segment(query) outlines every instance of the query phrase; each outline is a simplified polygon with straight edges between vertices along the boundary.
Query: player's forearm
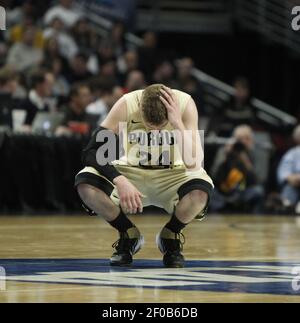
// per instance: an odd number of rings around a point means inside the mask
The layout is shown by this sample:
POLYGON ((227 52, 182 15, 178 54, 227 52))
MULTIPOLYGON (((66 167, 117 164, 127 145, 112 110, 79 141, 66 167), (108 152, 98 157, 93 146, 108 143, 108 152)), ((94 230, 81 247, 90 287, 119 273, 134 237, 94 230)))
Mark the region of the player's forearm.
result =
MULTIPOLYGON (((100 131, 104 131, 107 133, 109 130, 102 127, 99 127, 93 134, 88 144, 85 148, 82 153, 82 161, 85 166, 90 166, 94 168, 102 175, 112 182, 117 177, 121 175, 117 170, 112 164, 115 158, 110 160, 105 158, 105 163, 99 163, 97 159, 97 152, 100 147, 106 143, 103 141, 97 141, 97 136, 100 131)), ((112 137, 109 137, 115 139, 115 135, 112 134, 112 137)), ((108 156, 112 156, 114 154, 108 154, 108 156)), ((118 145, 116 143, 116 150, 118 145)), ((116 154, 117 156, 117 151, 116 154)))

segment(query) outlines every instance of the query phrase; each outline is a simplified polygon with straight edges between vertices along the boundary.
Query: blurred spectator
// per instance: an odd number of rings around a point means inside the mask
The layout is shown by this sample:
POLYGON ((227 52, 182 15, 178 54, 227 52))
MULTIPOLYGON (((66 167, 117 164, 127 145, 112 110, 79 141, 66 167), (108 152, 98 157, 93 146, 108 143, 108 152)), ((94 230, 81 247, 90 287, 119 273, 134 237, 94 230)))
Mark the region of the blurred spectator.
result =
POLYGON ((161 62, 156 68, 154 72, 153 79, 152 83, 161 83, 171 88, 175 88, 178 86, 177 85, 174 79, 175 70, 173 65, 167 60, 166 60, 162 62, 161 62))
POLYGON ((97 50, 96 56, 97 55, 98 70, 100 69, 102 65, 108 61, 115 60, 114 51, 114 49, 111 41, 107 39, 106 40, 102 40, 97 50))
POLYGON ((78 53, 72 58, 70 66, 71 68, 67 76, 67 79, 69 83, 85 82, 89 80, 93 75, 88 69, 88 57, 86 54, 82 53, 78 53))
POLYGON ((29 16, 33 16, 35 13, 35 9, 32 0, 27 0, 23 2, 21 6, 17 6, 12 9, 6 9, 6 13, 7 25, 9 27, 21 24, 25 17, 29 16))
MULTIPOLYGON (((14 26, 9 30, 9 40, 11 43, 15 43, 23 41, 24 34, 26 30, 30 27, 34 27, 35 25, 35 21, 33 17, 27 15, 23 18, 21 23, 14 26)), ((44 46, 44 39, 42 30, 36 27, 35 29, 34 46, 34 47, 42 49, 44 46)))
POLYGON ((75 39, 80 52, 90 53, 92 50, 96 48, 98 40, 99 37, 98 37, 93 29, 85 18, 80 18, 76 23, 72 29, 72 35, 73 39, 75 39))
MULTIPOLYGON (((278 168, 278 182, 282 188, 281 195, 283 201, 283 205, 287 208, 295 208, 300 199, 300 124, 295 129, 293 134, 293 138, 296 144, 296 146, 288 151, 282 158, 278 168)), ((297 206, 297 213, 300 213, 300 208, 297 206)))
POLYGON ((48 112, 50 109, 49 103, 47 99, 52 95, 52 93, 54 82, 54 77, 52 73, 40 70, 33 73, 31 77, 31 87, 29 93, 28 98, 21 103, 20 107, 26 111, 26 116, 24 124, 26 125, 25 130, 29 130, 35 117, 37 112, 48 112))
POLYGON ((80 17, 80 15, 74 7, 73 4, 73 0, 60 0, 58 5, 51 8, 47 11, 44 17, 44 22, 47 26, 48 25, 52 22, 54 18, 58 18, 68 27, 66 28, 71 28, 78 21, 80 17))
POLYGON ((107 79, 114 83, 118 83, 117 76, 117 66, 115 60, 111 60, 104 63, 103 64, 100 71, 99 76, 107 79))
POLYGON ((121 87, 117 85, 115 85, 113 91, 112 104, 113 102, 112 106, 125 94, 122 88, 123 87, 121 87))
POLYGON ((176 80, 178 88, 183 91, 191 95, 195 101, 197 106, 201 111, 203 114, 204 101, 203 99, 204 95, 203 90, 199 81, 192 75, 192 71, 194 67, 194 63, 192 59, 190 58, 184 58, 177 61, 177 80, 176 80))
POLYGON ((147 80, 148 81, 150 81, 154 70, 158 62, 159 52, 157 48, 157 38, 156 33, 148 31, 150 32, 146 32, 143 36, 143 46, 142 46, 138 49, 139 59, 139 64, 140 68, 143 72, 144 73, 147 80))
POLYGON ((129 50, 131 51, 128 51, 122 56, 118 59, 118 65, 117 63, 119 74, 120 72, 121 81, 122 85, 124 83, 127 76, 131 71, 138 69, 139 63, 138 53, 134 50, 129 50))
POLYGON ((51 69, 52 63, 53 61, 60 60, 62 63, 62 73, 65 74, 69 71, 69 65, 68 61, 65 57, 61 55, 59 45, 57 39, 54 37, 50 38, 48 38, 45 44, 44 55, 43 61, 42 61, 41 65, 47 69, 51 69))
POLYGON ((118 57, 122 55, 126 52, 127 46, 126 47, 125 32, 125 27, 123 23, 122 22, 118 22, 113 25, 113 26, 109 36, 110 41, 111 41, 115 56, 118 57))
POLYGON ((264 190, 259 181, 256 174, 253 155, 254 139, 252 129, 245 125, 235 128, 232 143, 227 146, 218 153, 213 172, 213 175, 216 186, 212 199, 211 208, 214 211, 218 211, 223 210, 227 207, 236 208, 240 211, 259 213, 262 209, 264 190), (244 207, 244 209, 239 208, 244 207))
POLYGON ((56 38, 59 46, 59 50, 61 54, 62 55, 68 59, 70 59, 74 57, 74 56, 78 51, 78 47, 75 41, 70 35, 70 34, 66 32, 64 23, 62 22, 64 21, 59 18, 55 17, 50 23, 50 27, 47 28, 44 32, 44 37, 47 39, 52 38, 56 38))
POLYGON ((65 115, 64 120, 62 126, 57 127, 56 134, 59 135, 68 135, 74 133, 88 134, 91 129, 94 125, 90 124, 90 123, 86 109, 90 103, 92 99, 90 88, 85 84, 76 84, 71 88, 69 98, 69 103, 62 109, 65 115))
POLYGON ((53 73, 55 80, 55 82, 53 88, 53 93, 54 97, 60 98, 62 97, 63 98, 68 96, 70 90, 70 86, 63 74, 63 66, 64 62, 61 58, 57 57, 52 60, 49 61, 49 65, 46 65, 51 72, 53 73))
POLYGON ((238 77, 234 83, 235 93, 229 102, 225 103, 221 109, 220 113, 213 121, 213 130, 217 131, 220 136, 224 136, 228 137, 234 127, 240 124, 244 124, 253 125, 255 120, 255 112, 253 107, 251 103, 251 97, 250 88, 248 80, 242 77, 238 77))
POLYGON ((127 93, 133 91, 142 89, 146 87, 146 83, 145 80, 144 75, 141 71, 137 70, 132 70, 128 75, 125 84, 125 92, 127 93))
POLYGON ((222 163, 225 161, 227 153, 229 152, 232 146, 235 142, 240 142, 244 144, 244 145, 247 149, 250 156, 254 163, 254 156, 255 144, 254 135, 253 131, 251 127, 247 125, 241 125, 239 126, 238 126, 234 129, 232 137, 229 141, 224 147, 219 148, 219 150, 217 151, 213 165, 210 171, 215 176, 217 171, 222 163))
POLYGON ((112 107, 116 101, 116 99, 114 91, 116 87, 113 82, 102 77, 99 77, 91 81, 90 85, 93 97, 93 102, 88 105, 86 112, 93 115, 98 116, 98 124, 100 124, 105 118, 112 107))
POLYGON ((11 47, 8 53, 7 62, 10 65, 18 71, 23 72, 40 64, 43 58, 43 53, 41 49, 33 47, 34 45, 36 34, 36 27, 28 27, 24 32, 22 41, 15 44, 11 47))
POLYGON ((17 89, 18 83, 18 77, 16 73, 11 69, 7 67, 5 67, 0 70, 0 100, 1 104, 0 109, 0 126, 4 125, 12 128, 13 124, 12 123, 12 112, 15 107, 15 101, 13 96, 17 89))

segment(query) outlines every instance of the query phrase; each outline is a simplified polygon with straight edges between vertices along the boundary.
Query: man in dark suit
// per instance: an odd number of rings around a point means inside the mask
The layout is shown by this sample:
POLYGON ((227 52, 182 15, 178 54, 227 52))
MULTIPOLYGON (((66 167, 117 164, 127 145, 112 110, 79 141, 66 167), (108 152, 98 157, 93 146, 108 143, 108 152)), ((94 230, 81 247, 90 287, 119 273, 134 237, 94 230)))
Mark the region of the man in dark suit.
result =
POLYGON ((49 112, 49 106, 47 102, 47 98, 51 96, 52 91, 54 82, 54 77, 52 73, 44 71, 37 71, 32 75, 31 82, 31 88, 29 92, 28 98, 21 103, 21 108, 26 111, 26 116, 24 124, 28 126, 31 126, 34 119, 38 111, 39 112, 49 112))

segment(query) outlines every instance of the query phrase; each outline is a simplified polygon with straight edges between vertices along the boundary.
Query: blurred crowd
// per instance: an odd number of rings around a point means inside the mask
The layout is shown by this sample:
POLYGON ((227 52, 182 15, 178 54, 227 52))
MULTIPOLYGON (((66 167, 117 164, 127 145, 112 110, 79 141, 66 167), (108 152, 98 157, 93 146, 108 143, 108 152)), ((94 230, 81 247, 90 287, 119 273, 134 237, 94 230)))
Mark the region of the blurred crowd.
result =
POLYGON ((216 185, 216 190, 211 202, 212 211, 234 210, 257 213, 261 213, 268 208, 273 212, 295 211, 300 213, 300 128, 295 129, 294 138, 297 148, 292 148, 284 155, 276 168, 278 175, 277 187, 273 187, 267 191, 278 192, 267 196, 266 188, 269 174, 270 154, 263 154, 258 123, 251 101, 250 85, 245 77, 238 77, 233 84, 236 91, 235 95, 215 114, 205 108, 202 85, 192 74, 194 63, 191 57, 170 58, 159 47, 157 34, 151 31, 145 32, 142 36, 143 41, 141 46, 129 45, 125 40, 126 26, 121 22, 114 22, 106 36, 100 35, 86 17, 82 16, 72 0, 46 1, 37 3, 31 0, 7 1, 7 31, 0 33, 0 127, 23 133, 52 132, 57 136, 88 135, 93 128, 103 120, 116 101, 125 93, 143 88, 152 83, 162 83, 170 87, 179 89, 192 95, 199 109, 200 114, 208 117, 206 127, 207 133, 227 139, 226 143, 218 149, 211 171, 216 185))

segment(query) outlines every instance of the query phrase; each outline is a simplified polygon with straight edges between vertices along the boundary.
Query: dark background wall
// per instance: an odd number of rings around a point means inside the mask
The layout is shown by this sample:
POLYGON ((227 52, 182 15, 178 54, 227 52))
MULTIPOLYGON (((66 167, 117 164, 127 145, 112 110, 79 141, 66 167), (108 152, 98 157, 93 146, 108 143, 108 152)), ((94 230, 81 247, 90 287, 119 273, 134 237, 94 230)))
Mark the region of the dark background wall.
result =
POLYGON ((235 29, 234 34, 228 35, 215 35, 167 34, 161 33, 159 36, 159 46, 163 48, 172 56, 189 56, 193 58, 197 67, 211 75, 231 84, 235 77, 241 75, 246 76, 250 81, 254 95, 263 100, 281 109, 300 117, 300 96, 299 92, 300 76, 300 59, 299 55, 292 52, 288 49, 273 43, 268 42, 266 39, 255 33, 251 33, 235 29))

